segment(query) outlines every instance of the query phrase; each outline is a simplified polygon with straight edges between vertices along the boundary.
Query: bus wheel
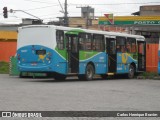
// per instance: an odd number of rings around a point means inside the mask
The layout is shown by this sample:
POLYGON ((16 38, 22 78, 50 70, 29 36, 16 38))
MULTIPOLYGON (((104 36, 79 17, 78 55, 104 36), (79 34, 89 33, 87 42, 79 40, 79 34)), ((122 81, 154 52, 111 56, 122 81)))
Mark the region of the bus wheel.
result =
POLYGON ((129 69, 128 78, 130 79, 134 78, 135 70, 132 64, 131 66, 130 64, 129 69))
POLYGON ((92 80, 94 75, 94 71, 95 73, 93 65, 89 64, 88 64, 86 68, 85 75, 85 80, 92 80))
POLYGON ((66 76, 61 74, 58 74, 58 73, 54 75, 54 79, 57 80, 65 80, 66 78, 66 76))

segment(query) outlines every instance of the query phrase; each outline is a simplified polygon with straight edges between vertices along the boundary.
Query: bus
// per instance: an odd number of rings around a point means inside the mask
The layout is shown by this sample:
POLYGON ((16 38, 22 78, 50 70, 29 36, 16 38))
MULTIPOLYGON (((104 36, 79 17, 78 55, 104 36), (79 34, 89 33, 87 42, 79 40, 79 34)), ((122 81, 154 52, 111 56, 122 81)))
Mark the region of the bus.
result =
POLYGON ((79 79, 84 80, 92 80, 95 74, 100 75, 105 78, 109 75, 119 74, 123 74, 129 78, 133 78, 136 72, 145 71, 145 40, 143 36, 137 35, 132 35, 123 33, 100 31, 96 30, 92 30, 77 28, 64 27, 60 26, 48 25, 32 25, 30 26, 25 26, 18 29, 17 58, 18 63, 18 68, 20 72, 36 72, 47 73, 48 75, 52 75, 55 79, 60 80, 64 80, 69 75, 76 75, 79 79))

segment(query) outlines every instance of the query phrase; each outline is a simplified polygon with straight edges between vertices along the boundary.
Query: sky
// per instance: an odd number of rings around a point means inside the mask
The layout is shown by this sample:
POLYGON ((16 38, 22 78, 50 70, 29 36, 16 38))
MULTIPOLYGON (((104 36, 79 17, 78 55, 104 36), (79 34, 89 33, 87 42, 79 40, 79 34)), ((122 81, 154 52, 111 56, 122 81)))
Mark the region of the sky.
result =
MULTIPOLYGON (((22 18, 35 18, 22 12, 20 12, 8 13, 8 18, 6 19, 3 18, 3 7, 7 7, 9 11, 10 9, 17 10, 22 10, 40 18, 43 19, 44 22, 50 22, 48 21, 58 20, 57 17, 62 17, 65 15, 60 11, 63 11, 64 7, 64 4, 65 0, 0 0, 0 24, 17 24, 22 22, 22 18), (60 6, 59 2, 61 3, 62 7, 60 6)), ((113 13, 114 16, 127 16, 131 15, 131 13, 139 11, 139 7, 141 6, 148 5, 160 5, 160 0, 67 0, 68 6, 68 16, 70 17, 74 17, 81 16, 81 7, 89 6, 95 9, 95 16, 104 16, 104 14, 111 13, 113 13)))

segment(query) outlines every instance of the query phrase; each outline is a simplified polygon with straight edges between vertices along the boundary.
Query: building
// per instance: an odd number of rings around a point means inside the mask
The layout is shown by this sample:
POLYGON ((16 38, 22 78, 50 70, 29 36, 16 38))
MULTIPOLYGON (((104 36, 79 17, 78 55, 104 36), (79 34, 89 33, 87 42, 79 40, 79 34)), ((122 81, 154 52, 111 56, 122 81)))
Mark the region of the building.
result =
POLYGON ((17 40, 17 32, 15 31, 4 31, 0 30, 0 61, 2 61, 9 62, 10 58, 10 56, 15 56, 16 52, 17 40))

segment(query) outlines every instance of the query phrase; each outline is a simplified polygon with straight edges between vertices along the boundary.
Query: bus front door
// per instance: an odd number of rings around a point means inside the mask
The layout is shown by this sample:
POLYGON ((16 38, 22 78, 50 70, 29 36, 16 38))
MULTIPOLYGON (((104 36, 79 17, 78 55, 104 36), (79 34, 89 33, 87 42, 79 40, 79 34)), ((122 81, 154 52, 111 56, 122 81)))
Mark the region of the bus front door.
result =
POLYGON ((75 35, 67 35, 67 43, 68 57, 68 72, 71 73, 78 73, 79 71, 79 54, 78 41, 78 37, 75 35))
POLYGON ((106 50, 108 51, 106 51, 108 54, 108 72, 116 73, 117 63, 116 47, 116 39, 114 38, 106 38, 107 47, 106 50))
POLYGON ((146 45, 144 41, 137 41, 138 47, 138 70, 141 71, 145 71, 146 69, 146 49, 145 51, 146 47, 145 48, 146 45))

